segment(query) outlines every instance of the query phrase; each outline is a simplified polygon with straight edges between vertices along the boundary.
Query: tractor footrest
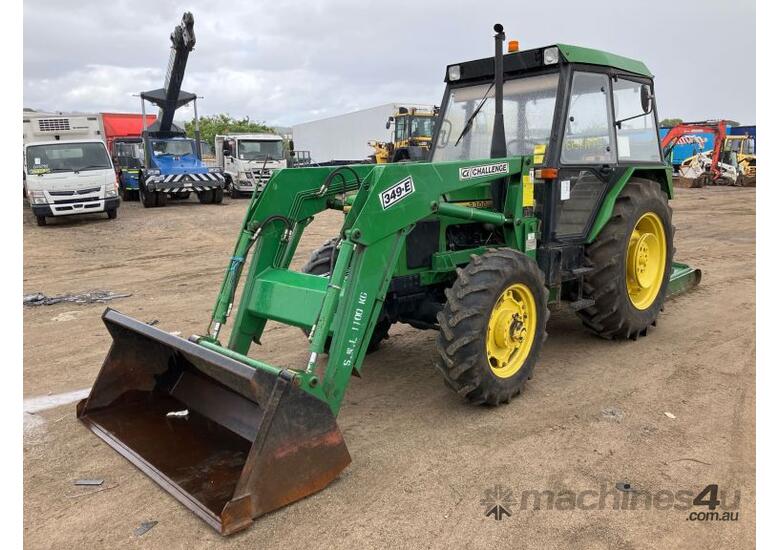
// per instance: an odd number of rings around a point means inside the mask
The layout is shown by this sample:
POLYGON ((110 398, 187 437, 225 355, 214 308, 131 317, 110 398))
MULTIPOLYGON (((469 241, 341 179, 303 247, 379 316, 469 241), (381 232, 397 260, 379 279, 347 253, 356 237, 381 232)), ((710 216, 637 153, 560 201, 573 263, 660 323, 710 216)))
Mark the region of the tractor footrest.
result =
POLYGON ((591 299, 583 299, 585 298, 569 303, 569 307, 574 311, 578 311, 586 308, 595 305, 595 300, 591 299))

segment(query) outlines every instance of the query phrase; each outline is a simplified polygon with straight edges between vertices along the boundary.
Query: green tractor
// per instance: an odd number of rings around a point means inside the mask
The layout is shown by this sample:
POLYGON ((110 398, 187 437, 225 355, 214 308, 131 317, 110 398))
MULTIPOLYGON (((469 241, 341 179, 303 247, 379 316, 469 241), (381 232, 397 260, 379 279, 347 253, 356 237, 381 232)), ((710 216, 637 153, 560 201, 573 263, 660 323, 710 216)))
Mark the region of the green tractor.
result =
POLYGON ((438 367, 447 385, 470 403, 497 405, 517 397, 532 374, 545 338, 550 304, 563 304, 575 311, 589 331, 608 339, 637 339, 655 325, 666 297, 698 284, 701 272, 673 261, 672 180, 659 146, 652 76, 644 63, 603 52, 563 44, 503 54, 504 30, 496 24, 495 56, 447 66, 445 91, 428 162, 305 168, 278 171, 250 202, 206 333, 186 340, 108 309, 103 316, 114 342, 89 396, 78 405, 77 416, 94 432, 217 530, 226 535, 248 527, 254 518, 325 488, 351 461, 336 420, 351 375, 362 373, 364 356, 379 347, 394 322, 437 331, 438 367), (270 320, 301 328, 308 335, 309 361, 288 369, 248 356, 270 320), (340 233, 313 254, 303 273, 288 269, 302 235, 315 216, 329 208, 346 213, 340 233), (228 341, 221 340, 221 329, 232 318, 228 341), (243 279, 240 300, 234 298, 243 279))

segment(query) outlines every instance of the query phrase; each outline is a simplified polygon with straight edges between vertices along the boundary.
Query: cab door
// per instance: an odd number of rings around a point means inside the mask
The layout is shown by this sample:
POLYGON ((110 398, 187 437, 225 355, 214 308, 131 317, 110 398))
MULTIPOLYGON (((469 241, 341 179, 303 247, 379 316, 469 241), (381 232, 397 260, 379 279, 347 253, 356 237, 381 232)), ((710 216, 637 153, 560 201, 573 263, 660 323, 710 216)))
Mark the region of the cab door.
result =
POLYGON ((553 241, 580 242, 585 239, 599 204, 608 190, 617 178, 617 160, 615 127, 611 104, 610 76, 605 72, 596 72, 573 70, 567 108, 561 136, 557 193, 555 210, 553 241))

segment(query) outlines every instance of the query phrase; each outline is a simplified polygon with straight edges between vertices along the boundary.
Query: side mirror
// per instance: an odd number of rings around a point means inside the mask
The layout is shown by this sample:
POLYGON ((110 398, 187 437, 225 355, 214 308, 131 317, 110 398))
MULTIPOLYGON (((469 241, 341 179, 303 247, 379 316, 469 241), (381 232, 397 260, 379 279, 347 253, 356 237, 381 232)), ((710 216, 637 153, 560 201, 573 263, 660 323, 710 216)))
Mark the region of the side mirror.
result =
POLYGON ((649 85, 645 84, 641 86, 640 98, 641 100, 641 106, 645 114, 652 112, 654 97, 652 93, 649 85))

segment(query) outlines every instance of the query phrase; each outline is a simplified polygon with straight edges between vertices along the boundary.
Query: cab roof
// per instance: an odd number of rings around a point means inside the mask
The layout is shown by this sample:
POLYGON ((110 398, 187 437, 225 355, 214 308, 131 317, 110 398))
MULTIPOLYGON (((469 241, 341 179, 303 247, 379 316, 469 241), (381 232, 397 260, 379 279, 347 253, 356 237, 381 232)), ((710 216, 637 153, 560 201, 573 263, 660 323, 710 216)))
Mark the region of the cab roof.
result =
POLYGON ((641 61, 599 50, 577 46, 564 44, 556 44, 560 52, 567 61, 571 63, 580 63, 607 66, 619 69, 625 71, 652 78, 652 74, 646 65, 641 61))
POLYGON ((269 133, 250 133, 246 134, 221 134, 216 136, 216 138, 224 138, 244 140, 250 140, 273 141, 281 140, 284 138, 280 135, 269 133))
MULTIPOLYGON (((506 75, 511 76, 542 69, 554 67, 562 63, 588 64, 596 66, 615 68, 620 71, 645 77, 652 78, 652 74, 643 62, 603 51, 560 43, 549 46, 504 54, 504 70, 506 75), (544 64, 544 51, 550 48, 557 48, 559 55, 559 61, 555 64, 544 64)), ((445 82, 480 80, 494 76, 494 57, 488 57, 480 59, 449 65, 445 73, 445 82), (460 78, 455 80, 450 79, 450 67, 460 66, 460 78)))

